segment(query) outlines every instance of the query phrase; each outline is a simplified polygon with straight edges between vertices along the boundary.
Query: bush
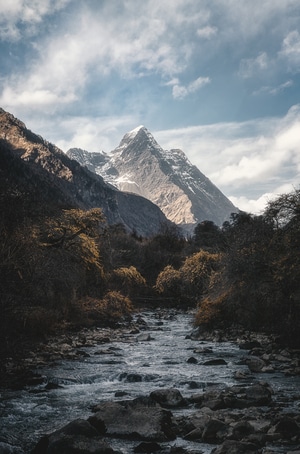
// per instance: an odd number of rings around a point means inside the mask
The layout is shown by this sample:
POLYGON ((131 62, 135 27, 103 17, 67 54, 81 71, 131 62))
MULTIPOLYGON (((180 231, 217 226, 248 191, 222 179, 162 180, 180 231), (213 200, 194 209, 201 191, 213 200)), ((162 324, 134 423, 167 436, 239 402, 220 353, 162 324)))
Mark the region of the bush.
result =
POLYGON ((186 258, 186 259, 180 270, 182 276, 183 286, 183 296, 193 305, 197 304, 202 297, 207 292, 212 274, 215 273, 219 265, 221 254, 213 254, 203 250, 202 250, 186 258))
POLYGON ((164 268, 164 270, 160 272, 157 278, 155 286, 155 290, 161 295, 168 299, 172 299, 174 302, 178 303, 182 301, 182 276, 180 271, 175 269, 170 265, 169 265, 164 268))
POLYGON ((109 285, 113 289, 119 290, 128 295, 133 296, 137 294, 141 291, 143 291, 146 286, 146 280, 134 266, 127 267, 121 267, 114 270, 110 273, 109 285))
POLYGON ((120 322, 131 318, 131 313, 133 309, 131 301, 129 298, 116 291, 111 291, 106 293, 103 299, 89 298, 85 298, 84 300, 80 301, 78 307, 81 321, 84 325, 115 326, 120 322))

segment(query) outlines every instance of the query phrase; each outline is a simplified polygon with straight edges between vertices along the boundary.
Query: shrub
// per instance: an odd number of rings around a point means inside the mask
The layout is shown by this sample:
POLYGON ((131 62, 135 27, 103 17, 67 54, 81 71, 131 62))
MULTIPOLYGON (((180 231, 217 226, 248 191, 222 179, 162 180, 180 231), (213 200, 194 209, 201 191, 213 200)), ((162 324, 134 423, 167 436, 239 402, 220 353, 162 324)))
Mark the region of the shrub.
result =
POLYGON ((175 269, 171 265, 167 265, 159 274, 156 281, 155 287, 154 287, 157 292, 167 298, 172 298, 176 302, 181 301, 182 297, 182 276, 180 271, 175 269))
POLYGON ((220 259, 220 254, 212 254, 206 251, 202 250, 199 252, 194 254, 186 259, 180 270, 182 276, 184 296, 188 298, 192 304, 196 304, 207 290, 210 280, 211 274, 217 270, 220 259))
POLYGON ((91 298, 89 297, 79 302, 79 311, 81 316, 81 320, 83 323, 88 325, 113 326, 120 322, 130 318, 130 315, 133 309, 131 301, 129 298, 116 291, 110 291, 104 295, 103 299, 91 298))
POLYGON ((121 267, 114 270, 110 273, 109 284, 111 289, 121 291, 127 295, 132 297, 138 294, 145 289, 146 285, 146 280, 134 266, 127 267, 121 267))

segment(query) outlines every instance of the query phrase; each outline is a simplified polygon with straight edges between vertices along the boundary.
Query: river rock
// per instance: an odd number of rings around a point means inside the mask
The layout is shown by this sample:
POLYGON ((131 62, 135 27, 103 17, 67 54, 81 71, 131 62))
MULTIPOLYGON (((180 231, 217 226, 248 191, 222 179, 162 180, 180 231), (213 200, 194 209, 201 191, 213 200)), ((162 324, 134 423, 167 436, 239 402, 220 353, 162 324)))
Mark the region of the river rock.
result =
POLYGON ((147 326, 148 328, 148 325, 146 321, 140 316, 138 316, 135 322, 136 324, 145 329, 147 326))
POLYGON ((192 364, 197 364, 197 362, 198 362, 196 358, 192 357, 190 357, 189 359, 188 357, 187 363, 192 364))
POLYGON ((216 410, 226 408, 245 408, 253 406, 257 406, 268 405, 272 399, 272 392, 268 384, 263 384, 257 383, 247 387, 239 386, 238 385, 226 388, 222 390, 216 389, 211 390, 203 394, 203 398, 200 406, 209 408, 212 410, 216 410))
POLYGON ((234 371, 233 375, 236 380, 240 380, 249 379, 250 375, 251 377, 250 371, 246 370, 236 370, 238 371, 234 371))
POLYGON ((16 446, 14 446, 4 442, 0 442, 0 454, 24 454, 24 451, 20 448, 16 446))
POLYGON ((34 454, 72 454, 112 454, 117 453, 107 442, 98 437, 90 439, 80 435, 76 436, 72 436, 62 437, 54 441, 50 441, 48 448, 44 451, 34 451, 34 454))
POLYGON ((158 451, 162 449, 160 445, 158 443, 154 442, 141 442, 139 445, 134 448, 134 453, 152 453, 158 451))
POLYGON ((138 342, 147 342, 153 340, 153 339, 149 333, 143 333, 139 334, 136 338, 138 342))
POLYGON ((224 359, 220 358, 218 358, 214 359, 208 360, 203 363, 203 365, 207 366, 216 365, 227 365, 227 363, 224 359))
POLYGON ((150 397, 164 407, 171 408, 181 407, 186 405, 186 399, 184 399, 180 392, 180 391, 175 388, 165 388, 163 389, 158 389, 150 393, 150 397))
POLYGON ((103 422, 97 424, 97 429, 87 421, 82 419, 78 419, 71 422, 67 425, 47 436, 42 437, 30 454, 67 454, 71 453, 82 454, 112 454, 115 452, 107 443, 103 441, 101 436, 107 431, 103 422))
POLYGON ((226 440, 223 444, 212 450, 211 454, 259 454, 259 451, 255 445, 251 443, 236 441, 230 440, 226 440))
POLYGON ((258 406, 267 405, 271 403, 273 391, 267 383, 257 383, 259 384, 254 384, 250 386, 245 389, 245 394, 248 401, 250 401, 250 404, 254 406, 258 406))
POLYGON ((212 354, 213 352, 212 348, 210 347, 204 347, 202 348, 198 348, 193 350, 194 353, 201 354, 212 354))
POLYGON ((238 345, 240 349, 247 350, 253 350, 255 348, 261 348, 261 343, 259 341, 255 340, 247 340, 240 342, 238 345))
POLYGON ((300 433, 300 427, 298 423, 293 418, 288 416, 284 416, 274 425, 276 426, 271 427, 267 434, 271 434, 278 433, 284 438, 289 439, 293 437, 299 437, 300 433))
POLYGON ((246 364, 251 372, 261 372, 263 368, 267 366, 266 362, 260 358, 256 356, 253 356, 249 357, 244 360, 244 364, 246 364))
POLYGON ((174 439, 175 435, 172 429, 171 413, 160 408, 152 407, 142 407, 132 408, 124 406, 116 402, 105 402, 97 407, 98 411, 92 416, 88 420, 96 429, 100 423, 100 428, 104 423, 107 430, 107 436, 123 437, 131 439, 138 439, 146 441, 165 441, 174 439))
POLYGON ((240 421, 233 426, 232 431, 232 438, 234 438, 236 440, 241 440, 247 436, 254 433, 254 427, 247 421, 240 421))
POLYGON ((208 421, 208 422, 204 429, 203 433, 202 434, 202 440, 209 443, 213 443, 223 441, 225 438, 227 430, 227 427, 225 423, 217 419, 213 418, 208 421))
POLYGON ((140 382, 142 381, 142 377, 140 374, 136 373, 129 373, 123 372, 125 373, 120 374, 119 379, 120 381, 124 380, 127 382, 131 383, 140 382))

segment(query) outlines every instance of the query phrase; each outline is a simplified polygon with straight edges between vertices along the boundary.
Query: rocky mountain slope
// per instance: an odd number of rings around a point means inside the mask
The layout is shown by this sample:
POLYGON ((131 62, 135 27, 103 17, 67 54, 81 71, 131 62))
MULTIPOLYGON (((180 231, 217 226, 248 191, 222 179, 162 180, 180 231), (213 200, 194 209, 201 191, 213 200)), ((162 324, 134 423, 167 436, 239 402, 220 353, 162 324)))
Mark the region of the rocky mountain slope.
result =
POLYGON ((134 231, 141 236, 147 236, 157 233, 163 223, 168 223, 167 219, 158 207, 147 199, 131 193, 122 192, 106 183, 101 176, 91 172, 76 161, 71 159, 54 145, 28 130, 22 122, 6 111, 0 108, 0 182, 6 180, 5 185, 13 181, 14 187, 26 193, 30 190, 31 203, 59 204, 66 207, 77 207, 85 209, 96 207, 101 207, 108 223, 113 224, 122 223, 130 231, 134 231))
POLYGON ((101 153, 92 153, 79 149, 73 148, 68 151, 67 155, 101 176, 108 182, 121 190, 135 193, 147 198, 160 207, 166 217, 187 231, 192 232, 196 224, 204 220, 210 220, 219 225, 229 218, 230 214, 239 211, 220 190, 195 166, 190 163, 183 151, 176 149, 168 151, 162 149, 151 134, 144 126, 140 126, 124 136, 118 147, 109 154, 101 153))

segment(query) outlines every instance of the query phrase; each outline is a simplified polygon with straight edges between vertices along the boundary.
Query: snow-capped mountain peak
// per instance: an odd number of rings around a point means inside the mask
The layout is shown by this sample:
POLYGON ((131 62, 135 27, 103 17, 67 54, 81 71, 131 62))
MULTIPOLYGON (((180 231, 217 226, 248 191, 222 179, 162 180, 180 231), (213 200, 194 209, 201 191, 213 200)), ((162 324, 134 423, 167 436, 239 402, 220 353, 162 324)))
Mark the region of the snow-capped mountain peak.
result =
POLYGON ((184 152, 179 149, 163 150, 145 126, 141 125, 124 135, 118 147, 113 150, 110 155, 106 155, 102 163, 98 161, 94 170, 108 182, 123 191, 132 192, 147 198, 159 206, 168 219, 183 227, 187 231, 191 234, 196 224, 204 220, 210 220, 220 225, 229 218, 230 214, 237 211, 236 207, 222 194, 217 187, 190 162, 184 152))
POLYGON ((125 134, 121 141, 119 145, 116 149, 111 152, 114 154, 118 154, 129 147, 137 153, 141 150, 145 148, 152 148, 157 150, 162 151, 161 147, 159 145, 156 141, 153 136, 150 132, 144 125, 141 125, 136 128, 125 134))

